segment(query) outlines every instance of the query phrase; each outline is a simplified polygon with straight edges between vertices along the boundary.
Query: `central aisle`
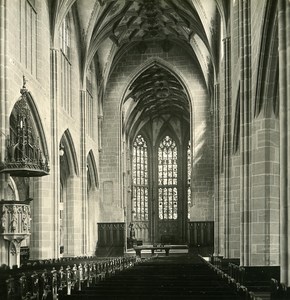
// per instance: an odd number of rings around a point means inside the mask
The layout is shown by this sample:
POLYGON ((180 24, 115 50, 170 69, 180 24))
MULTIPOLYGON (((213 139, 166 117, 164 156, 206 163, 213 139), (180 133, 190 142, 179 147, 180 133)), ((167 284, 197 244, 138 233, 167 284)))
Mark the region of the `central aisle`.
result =
POLYGON ((220 278, 206 265, 201 260, 197 255, 185 254, 181 255, 161 256, 157 256, 150 260, 135 266, 120 273, 101 283, 94 287, 90 288, 75 295, 69 296, 65 299, 115 299, 117 300, 124 299, 138 300, 161 299, 229 299, 227 300, 241 299, 236 293, 229 288, 225 282, 220 278))

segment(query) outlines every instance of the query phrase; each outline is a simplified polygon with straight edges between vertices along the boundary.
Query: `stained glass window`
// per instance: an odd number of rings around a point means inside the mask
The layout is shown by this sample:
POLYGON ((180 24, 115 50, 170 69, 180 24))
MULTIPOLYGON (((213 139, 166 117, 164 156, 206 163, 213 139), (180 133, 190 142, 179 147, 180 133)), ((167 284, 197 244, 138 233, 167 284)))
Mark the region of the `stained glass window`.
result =
POLYGON ((172 138, 167 135, 163 139, 160 143, 158 150, 158 199, 159 215, 159 219, 177 219, 177 203, 178 199, 177 188, 177 147, 175 142, 172 138))
POLYGON ((146 142, 142 136, 143 135, 138 135, 134 142, 133 147, 132 173, 133 187, 133 201, 132 205, 133 205, 132 209, 133 213, 133 220, 137 220, 142 221, 148 220, 148 151, 146 142))
POLYGON ((190 141, 188 142, 187 155, 187 192, 188 210, 188 219, 190 219, 190 215, 191 199, 191 189, 190 185, 191 177, 191 152, 190 141))

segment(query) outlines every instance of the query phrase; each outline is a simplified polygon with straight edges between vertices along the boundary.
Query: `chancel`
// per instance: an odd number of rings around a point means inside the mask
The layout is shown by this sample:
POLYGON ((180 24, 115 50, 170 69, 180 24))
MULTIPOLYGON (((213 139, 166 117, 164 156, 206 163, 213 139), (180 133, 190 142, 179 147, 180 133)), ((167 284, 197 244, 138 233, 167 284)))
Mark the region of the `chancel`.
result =
POLYGON ((10 299, 204 299, 290 299, 290 143, 290 0, 284 0, 30 0, 0 0, 0 299, 10 299))

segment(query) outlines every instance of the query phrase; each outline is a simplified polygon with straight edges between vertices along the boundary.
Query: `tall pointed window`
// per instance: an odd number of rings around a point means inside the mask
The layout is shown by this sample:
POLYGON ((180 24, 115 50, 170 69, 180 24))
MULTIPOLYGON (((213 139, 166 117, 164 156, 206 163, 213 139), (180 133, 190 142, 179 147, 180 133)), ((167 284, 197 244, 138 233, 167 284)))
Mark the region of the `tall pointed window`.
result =
POLYGON ((146 142, 142 136, 143 135, 138 135, 135 140, 133 146, 133 159, 132 163, 133 185, 133 219, 137 221, 144 221, 148 220, 148 151, 146 142))
POLYGON ((175 142, 172 138, 167 135, 163 139, 160 143, 158 150, 158 199, 159 215, 159 219, 177 219, 177 203, 178 199, 177 190, 177 147, 175 142))
POLYGON ((91 65, 87 73, 86 83, 87 91, 87 99, 86 118, 87 132, 90 137, 93 137, 93 131, 94 133, 93 126, 94 113, 93 100, 93 71, 91 65))
MULTIPOLYGON (((20 23, 19 24, 20 28, 19 29, 20 36, 19 37, 20 46, 19 48, 20 62, 25 66, 26 70, 30 72, 33 76, 37 76, 37 13, 35 9, 35 1, 27 0, 19 0, 20 23)), ((16 52, 18 47, 15 47, 16 52)))
POLYGON ((60 29, 59 36, 60 40, 61 58, 61 105, 66 112, 70 115, 72 115, 72 111, 71 90, 71 61, 70 63, 71 55, 70 51, 71 47, 71 32, 69 24, 69 17, 67 16, 63 21, 60 29))

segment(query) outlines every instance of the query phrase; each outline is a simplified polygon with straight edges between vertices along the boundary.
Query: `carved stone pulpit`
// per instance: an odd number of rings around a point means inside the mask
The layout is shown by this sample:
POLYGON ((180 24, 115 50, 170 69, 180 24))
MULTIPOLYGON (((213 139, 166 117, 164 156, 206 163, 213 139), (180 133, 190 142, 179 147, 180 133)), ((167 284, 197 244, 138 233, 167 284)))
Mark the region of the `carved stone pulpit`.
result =
POLYGON ((33 199, 29 199, 25 201, 5 200, 0 200, 0 236, 9 242, 9 252, 10 257, 14 257, 14 259, 9 259, 9 265, 12 266, 10 262, 19 264, 20 260, 20 250, 21 242, 29 236, 30 236, 30 223, 31 219, 30 210, 30 201, 33 199))

